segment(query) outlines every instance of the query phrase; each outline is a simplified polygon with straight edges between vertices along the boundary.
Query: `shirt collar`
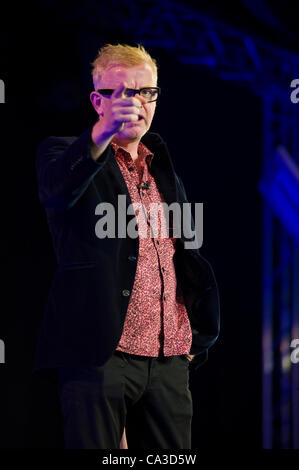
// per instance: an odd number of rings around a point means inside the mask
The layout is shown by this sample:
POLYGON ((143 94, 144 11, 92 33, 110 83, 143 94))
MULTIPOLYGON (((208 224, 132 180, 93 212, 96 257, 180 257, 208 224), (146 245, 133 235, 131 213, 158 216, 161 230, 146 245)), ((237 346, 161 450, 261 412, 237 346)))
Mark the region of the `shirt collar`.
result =
MULTIPOLYGON (((141 158, 146 160, 147 163, 150 169, 152 161, 154 154, 141 142, 139 142, 138 147, 138 155, 141 155, 141 158)), ((124 155, 127 159, 130 154, 124 149, 114 142, 111 142, 112 145, 116 156, 119 152, 123 155, 124 155)))

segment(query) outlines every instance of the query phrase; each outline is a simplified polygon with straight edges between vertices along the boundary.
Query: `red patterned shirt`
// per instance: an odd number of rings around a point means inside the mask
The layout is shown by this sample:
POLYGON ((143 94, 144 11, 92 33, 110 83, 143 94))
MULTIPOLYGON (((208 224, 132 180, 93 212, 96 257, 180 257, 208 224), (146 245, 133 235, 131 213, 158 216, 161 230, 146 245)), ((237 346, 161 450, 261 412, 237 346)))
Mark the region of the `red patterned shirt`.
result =
POLYGON ((136 273, 122 333, 117 349, 132 354, 156 357, 161 354, 167 356, 189 354, 192 340, 192 335, 190 323, 181 291, 177 284, 173 256, 177 239, 163 236, 162 226, 166 227, 166 221, 160 211, 153 214, 150 210, 150 203, 160 203, 165 201, 162 194, 158 189, 154 179, 150 172, 151 162, 154 156, 141 141, 138 147, 138 159, 134 162, 130 154, 113 142, 116 160, 124 177, 133 204, 138 203, 143 204, 146 212, 143 219, 144 224, 140 223, 138 217, 139 209, 134 207, 139 235, 139 249, 136 273), (151 184, 148 189, 141 189, 136 186, 147 181, 151 184), (150 225, 157 230, 151 238, 150 234, 150 225))

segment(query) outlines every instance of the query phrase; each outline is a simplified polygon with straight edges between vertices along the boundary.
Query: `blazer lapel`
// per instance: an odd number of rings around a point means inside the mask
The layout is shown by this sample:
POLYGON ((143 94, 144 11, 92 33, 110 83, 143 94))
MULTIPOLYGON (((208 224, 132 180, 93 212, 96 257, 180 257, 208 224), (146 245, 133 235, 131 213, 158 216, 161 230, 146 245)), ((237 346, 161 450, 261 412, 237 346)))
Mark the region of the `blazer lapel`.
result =
POLYGON ((155 179, 158 188, 162 193, 167 204, 177 201, 177 195, 173 165, 168 151, 165 143, 158 134, 148 133, 143 136, 142 141, 154 154, 151 166, 151 172, 155 179))

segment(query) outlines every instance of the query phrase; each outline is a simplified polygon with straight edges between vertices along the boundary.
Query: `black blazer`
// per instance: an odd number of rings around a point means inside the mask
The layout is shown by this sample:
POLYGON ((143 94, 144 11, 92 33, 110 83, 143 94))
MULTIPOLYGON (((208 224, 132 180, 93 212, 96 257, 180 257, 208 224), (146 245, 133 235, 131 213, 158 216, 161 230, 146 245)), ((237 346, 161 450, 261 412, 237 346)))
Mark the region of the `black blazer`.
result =
MULTIPOLYGON (((111 238, 99 239, 95 232, 95 226, 100 217, 95 214, 95 207, 101 202, 109 202, 117 207, 119 193, 126 195, 127 206, 132 203, 125 181, 116 161, 111 144, 96 162, 90 155, 91 127, 79 137, 48 137, 38 147, 36 165, 40 201, 45 208, 58 264, 52 283, 36 348, 33 372, 40 372, 60 366, 101 366, 109 359, 119 342, 134 281, 137 263, 139 242, 138 238, 111 238)), ((199 253, 199 249, 185 249, 183 243, 186 238, 182 235, 177 242, 174 260, 177 278, 182 287, 192 331, 192 343, 190 354, 196 354, 190 365, 196 369, 207 359, 208 349, 216 340, 219 334, 219 303, 217 286, 211 266, 199 253)), ((183 184, 176 173, 165 143, 158 134, 146 133, 141 140, 154 153, 151 168, 159 189, 163 194, 166 202, 188 202, 183 184)), ((127 215, 127 221, 133 219, 135 215, 127 215)))

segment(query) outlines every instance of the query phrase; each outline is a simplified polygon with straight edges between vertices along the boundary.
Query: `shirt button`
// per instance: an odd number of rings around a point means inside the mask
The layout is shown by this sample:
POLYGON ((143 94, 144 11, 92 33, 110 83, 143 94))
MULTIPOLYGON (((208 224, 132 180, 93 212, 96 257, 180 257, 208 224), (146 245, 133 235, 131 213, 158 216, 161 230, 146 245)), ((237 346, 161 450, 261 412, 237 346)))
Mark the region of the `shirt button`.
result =
POLYGON ((130 261, 136 261, 137 257, 136 259, 136 256, 133 255, 129 255, 128 258, 130 261))
POLYGON ((165 268, 163 267, 162 266, 162 271, 165 272, 165 268))
POLYGON ((156 241, 157 245, 159 245, 159 240, 156 241))
POLYGON ((125 288, 122 292, 122 294, 125 298, 126 297, 130 295, 130 291, 126 289, 125 288))
POLYGON ((166 300, 166 296, 164 294, 163 296, 163 300, 166 300))

